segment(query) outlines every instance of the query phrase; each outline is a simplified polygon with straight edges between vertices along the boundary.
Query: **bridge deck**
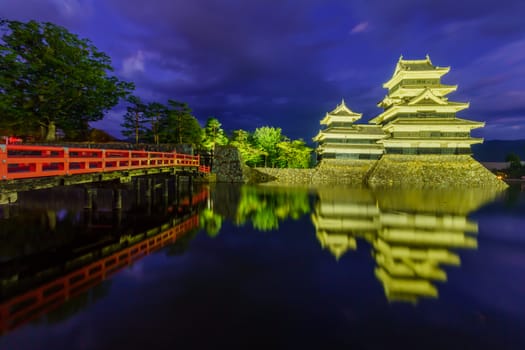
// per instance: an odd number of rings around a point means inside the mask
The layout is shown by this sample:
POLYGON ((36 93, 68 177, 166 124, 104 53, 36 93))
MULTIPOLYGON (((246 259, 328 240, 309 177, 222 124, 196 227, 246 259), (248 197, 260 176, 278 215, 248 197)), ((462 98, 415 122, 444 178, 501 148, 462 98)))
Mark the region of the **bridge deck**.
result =
POLYGON ((210 167, 201 165, 199 156, 169 152, 160 152, 129 150, 77 148, 49 146, 8 145, 0 145, 0 190, 7 193, 35 189, 48 188, 63 185, 68 185, 93 182, 130 179, 130 177, 162 173, 188 172, 205 174, 210 172, 210 167))

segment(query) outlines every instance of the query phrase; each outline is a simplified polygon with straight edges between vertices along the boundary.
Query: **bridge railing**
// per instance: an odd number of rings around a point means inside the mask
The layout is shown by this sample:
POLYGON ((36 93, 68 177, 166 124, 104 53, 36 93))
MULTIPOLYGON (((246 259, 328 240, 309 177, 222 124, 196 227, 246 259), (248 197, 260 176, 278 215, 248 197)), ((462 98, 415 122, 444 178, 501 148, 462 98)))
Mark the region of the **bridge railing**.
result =
POLYGON ((201 172, 210 172, 209 167, 200 165, 200 157, 191 155, 166 152, 159 152, 126 150, 76 148, 47 146, 8 145, 0 145, 0 180, 18 179, 93 173, 98 172, 121 171, 145 168, 166 167, 196 167, 201 172))
POLYGON ((75 270, 63 276, 46 283, 37 288, 19 295, 0 304, 0 335, 44 314, 55 309, 69 299, 90 289, 117 272, 149 254, 175 242, 179 238, 191 230, 199 227, 199 216, 196 214, 184 221, 153 236, 75 270))

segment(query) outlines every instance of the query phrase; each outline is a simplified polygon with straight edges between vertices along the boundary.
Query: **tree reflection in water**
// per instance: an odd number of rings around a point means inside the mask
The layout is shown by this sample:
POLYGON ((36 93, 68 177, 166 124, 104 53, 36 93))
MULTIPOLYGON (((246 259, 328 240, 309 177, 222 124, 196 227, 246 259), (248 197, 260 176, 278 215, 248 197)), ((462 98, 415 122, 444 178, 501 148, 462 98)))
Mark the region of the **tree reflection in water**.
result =
MULTIPOLYGON (((331 187, 320 187, 315 189, 256 186, 241 186, 239 190, 239 198, 233 222, 239 226, 251 223, 256 230, 263 231, 277 230, 280 222, 286 219, 296 220, 311 212, 311 219, 316 231, 317 238, 322 248, 329 250, 335 259, 339 259, 350 250, 357 250, 358 240, 366 241, 372 248, 372 255, 376 262, 375 275, 382 284, 388 301, 406 301, 416 303, 420 297, 438 297, 438 290, 435 283, 447 281, 447 274, 443 266, 459 266, 461 262, 458 251, 477 248, 477 223, 468 218, 469 214, 495 198, 499 193, 490 190, 476 189, 459 191, 439 190, 382 189, 373 191, 365 188, 331 187), (313 209, 309 202, 313 193, 314 197, 313 209)), ((204 224, 210 236, 218 235, 223 217, 212 210, 208 210, 204 224)))

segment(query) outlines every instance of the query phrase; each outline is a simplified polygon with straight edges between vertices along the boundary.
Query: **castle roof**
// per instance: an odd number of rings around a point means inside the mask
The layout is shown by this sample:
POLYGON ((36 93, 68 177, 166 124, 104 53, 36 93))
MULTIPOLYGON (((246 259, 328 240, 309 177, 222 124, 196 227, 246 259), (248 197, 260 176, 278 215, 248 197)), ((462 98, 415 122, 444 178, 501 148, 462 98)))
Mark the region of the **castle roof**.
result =
POLYGON ((408 76, 412 76, 432 78, 438 78, 447 73, 450 69, 450 67, 444 67, 434 66, 431 61, 429 56, 427 54, 425 59, 415 60, 406 60, 401 56, 398 61, 394 72, 390 80, 384 83, 382 87, 390 89, 398 83, 404 78, 408 76))
POLYGON ((342 102, 336 106, 336 108, 331 111, 327 113, 327 115, 340 116, 348 116, 357 117, 355 116, 361 117, 362 115, 361 113, 357 113, 353 112, 350 108, 346 106, 344 99, 342 99, 342 102))

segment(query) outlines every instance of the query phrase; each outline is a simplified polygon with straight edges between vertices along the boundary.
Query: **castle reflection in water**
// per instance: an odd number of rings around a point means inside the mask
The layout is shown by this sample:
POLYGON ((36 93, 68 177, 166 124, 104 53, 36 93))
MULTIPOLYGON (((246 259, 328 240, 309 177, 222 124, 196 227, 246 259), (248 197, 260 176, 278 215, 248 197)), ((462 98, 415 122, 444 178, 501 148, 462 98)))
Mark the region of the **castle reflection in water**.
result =
POLYGON ((475 190, 458 192, 430 190, 386 190, 373 192, 367 189, 335 188, 317 190, 317 198, 311 218, 316 230, 317 237, 322 247, 330 251, 336 259, 357 249, 358 244, 368 242, 372 250, 372 255, 376 262, 375 275, 382 284, 388 301, 397 301, 416 302, 422 297, 438 298, 438 282, 443 282, 447 280, 446 266, 457 266, 461 265, 460 250, 477 248, 477 223, 468 218, 468 214, 494 198, 494 193, 475 190))
POLYGON ((155 185, 148 186, 149 190, 137 186, 122 192, 126 208, 112 211, 110 191, 99 191, 99 208, 83 208, 82 191, 72 188, 56 193, 57 199, 50 198, 48 192, 34 193, 17 205, 0 207, 0 247, 0 334, 13 329, 70 301, 83 302, 71 297, 82 295, 98 285, 111 283, 108 277, 165 246, 167 255, 181 254, 189 248, 188 244, 202 229, 212 238, 219 234, 226 219, 239 228, 249 222, 256 231, 270 231, 301 230, 301 237, 315 244, 313 233, 322 248, 331 253, 337 260, 357 249, 371 249, 375 265, 375 275, 382 285, 388 301, 403 301, 415 303, 422 297, 437 297, 439 284, 447 280, 446 266, 459 266, 461 250, 477 248, 477 223, 467 216, 485 204, 493 200, 497 193, 480 190, 445 191, 431 190, 371 190, 362 188, 332 187, 311 189, 262 186, 236 186, 228 184, 215 186, 197 186, 194 190, 165 191, 155 185), (279 227, 283 220, 300 221, 299 226, 279 227))

